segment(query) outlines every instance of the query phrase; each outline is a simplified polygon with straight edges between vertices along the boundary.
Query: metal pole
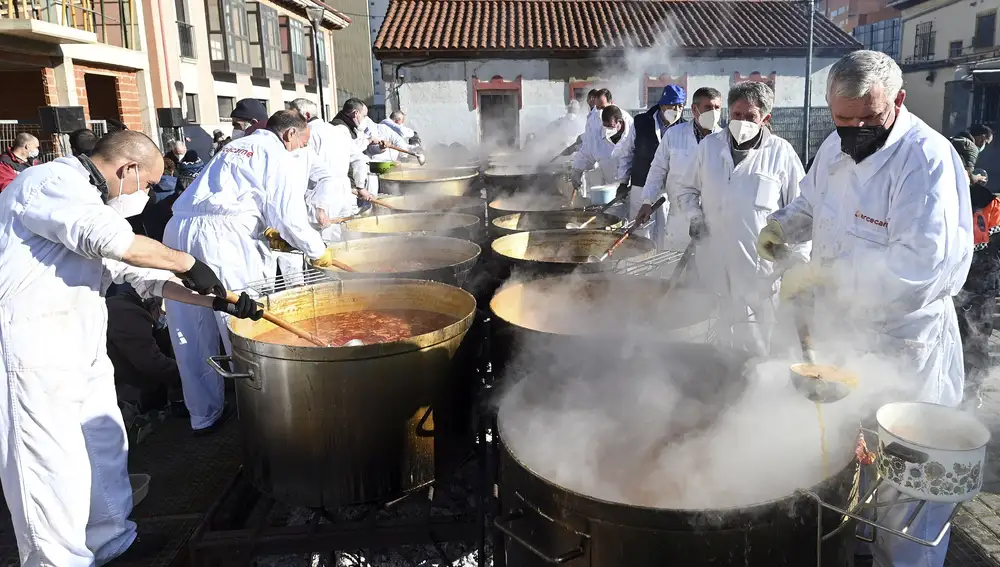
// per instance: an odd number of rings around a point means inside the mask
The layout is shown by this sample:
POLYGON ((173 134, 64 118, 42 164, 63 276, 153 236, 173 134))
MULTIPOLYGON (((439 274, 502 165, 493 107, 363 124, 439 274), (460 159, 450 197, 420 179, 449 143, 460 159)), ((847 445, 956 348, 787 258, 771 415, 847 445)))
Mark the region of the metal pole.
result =
POLYGON ((316 78, 317 89, 319 94, 319 113, 322 121, 326 121, 325 108, 325 104, 324 89, 322 79, 322 71, 319 56, 319 48, 318 35, 320 32, 320 27, 313 21, 313 35, 312 33, 314 71, 316 78))
POLYGON ((811 109, 811 79, 813 58, 814 40, 814 26, 815 18, 816 0, 808 0, 809 4, 808 13, 809 22, 808 31, 808 45, 806 61, 803 115, 803 165, 808 165, 810 157, 810 131, 811 109))

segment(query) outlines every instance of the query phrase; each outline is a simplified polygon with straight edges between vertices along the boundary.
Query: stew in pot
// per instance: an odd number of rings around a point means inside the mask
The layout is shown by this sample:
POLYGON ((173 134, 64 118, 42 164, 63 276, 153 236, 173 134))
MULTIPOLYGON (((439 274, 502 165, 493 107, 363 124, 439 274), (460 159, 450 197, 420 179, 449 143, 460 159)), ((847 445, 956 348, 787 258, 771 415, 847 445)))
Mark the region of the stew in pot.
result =
MULTIPOLYGON (((300 326, 307 330, 312 331, 317 338, 332 346, 341 346, 350 341, 356 339, 368 344, 395 342, 441 329, 457 322, 456 318, 447 314, 415 309, 394 309, 390 310, 362 310, 321 316, 308 321, 300 322, 300 326)), ((293 346, 314 346, 313 344, 281 328, 275 328, 255 337, 257 341, 293 346)))

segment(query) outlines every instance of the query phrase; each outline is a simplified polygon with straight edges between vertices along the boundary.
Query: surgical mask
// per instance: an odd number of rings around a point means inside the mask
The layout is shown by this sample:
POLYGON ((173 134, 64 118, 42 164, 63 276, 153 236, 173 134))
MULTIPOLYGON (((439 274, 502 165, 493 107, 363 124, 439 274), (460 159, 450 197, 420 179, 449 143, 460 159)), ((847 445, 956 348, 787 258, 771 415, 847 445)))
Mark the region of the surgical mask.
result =
POLYGON ((855 162, 859 163, 879 150, 885 143, 889 135, 890 130, 881 125, 875 126, 845 127, 838 126, 836 130, 841 140, 841 151, 851 157, 855 162))
POLYGON ((731 120, 728 126, 730 133, 738 145, 743 144, 753 139, 760 133, 761 125, 754 122, 742 120, 731 120))
POLYGON ((107 205, 120 214, 123 218, 127 218, 141 214, 148 202, 149 198, 147 193, 141 190, 138 168, 135 168, 135 173, 137 188, 136 192, 128 194, 122 194, 124 178, 120 178, 119 191, 119 195, 109 200, 107 205))
POLYGON ((677 121, 678 115, 678 111, 674 109, 667 109, 663 114, 664 118, 668 124, 672 124, 677 121))
POLYGON ((605 128, 605 137, 609 139, 618 133, 618 130, 613 128, 605 128))
MULTIPOLYGON (((979 151, 982 152, 984 151, 988 144, 984 143, 984 144, 978 147, 979 151)), ((37 154, 37 149, 34 153, 34 155, 29 154, 31 158, 32 157, 35 157, 37 154)))
POLYGON ((40 153, 38 148, 36 148, 28 153, 28 157, 31 159, 37 158, 39 154, 40 153))
POLYGON ((722 114, 720 109, 714 109, 700 113, 698 119, 698 125, 705 130, 712 131, 718 126, 722 114))

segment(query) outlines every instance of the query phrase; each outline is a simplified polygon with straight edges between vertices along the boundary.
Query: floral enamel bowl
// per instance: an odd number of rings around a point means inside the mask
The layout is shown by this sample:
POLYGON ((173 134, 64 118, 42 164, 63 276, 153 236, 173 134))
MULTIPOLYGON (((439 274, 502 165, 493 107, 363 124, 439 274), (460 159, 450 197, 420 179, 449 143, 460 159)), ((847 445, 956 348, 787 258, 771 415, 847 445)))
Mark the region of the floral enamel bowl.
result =
POLYGON ((971 415, 955 408, 920 402, 898 402, 882 406, 876 413, 879 438, 876 464, 879 475, 899 491, 914 498, 937 502, 962 502, 972 499, 981 490, 987 442, 991 439, 989 430, 971 415))

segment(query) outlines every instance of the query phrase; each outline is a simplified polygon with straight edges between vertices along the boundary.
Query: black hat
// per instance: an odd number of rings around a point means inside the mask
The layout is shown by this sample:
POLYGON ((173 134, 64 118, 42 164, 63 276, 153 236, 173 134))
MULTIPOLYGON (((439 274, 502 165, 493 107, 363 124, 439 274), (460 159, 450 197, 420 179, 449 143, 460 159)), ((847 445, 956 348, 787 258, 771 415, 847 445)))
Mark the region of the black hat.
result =
POLYGON ((250 121, 265 122, 268 120, 267 110, 259 100, 249 98, 238 101, 230 116, 231 118, 250 121))

